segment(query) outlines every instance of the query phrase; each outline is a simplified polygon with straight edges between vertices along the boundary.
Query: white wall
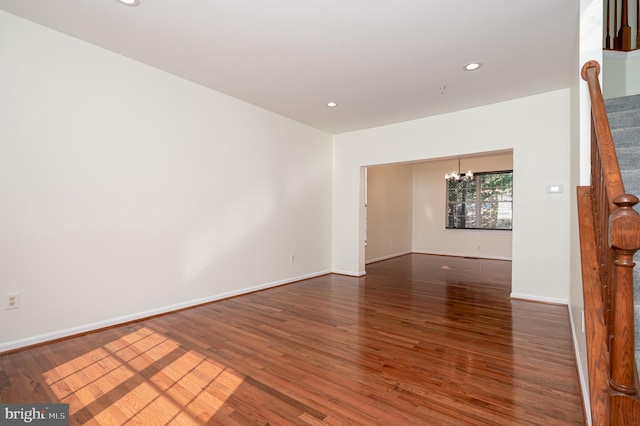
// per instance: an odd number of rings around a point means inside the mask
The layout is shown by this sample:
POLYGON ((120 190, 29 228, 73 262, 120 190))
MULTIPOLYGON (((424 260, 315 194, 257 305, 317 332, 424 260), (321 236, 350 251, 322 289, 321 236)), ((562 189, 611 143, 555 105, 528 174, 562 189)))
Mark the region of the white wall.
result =
POLYGON ((631 52, 603 51, 602 73, 602 87, 603 95, 606 99, 640 94, 640 50, 631 51, 631 52))
POLYGON ((519 297, 567 303, 568 299, 569 266, 570 190, 565 190, 562 194, 546 194, 546 185, 561 184, 567 189, 569 182, 570 116, 570 90, 566 89, 488 106, 335 136, 334 142, 333 221, 333 266, 335 271, 357 275, 364 273, 364 265, 361 212, 362 188, 361 166, 457 156, 474 153, 513 150, 514 186, 514 229, 512 233, 513 295, 519 297))
POLYGON ((408 164, 397 164, 395 165, 368 167, 368 213, 367 217, 368 233, 366 251, 366 262, 376 261, 411 252, 412 248, 412 166, 408 164))
MULTIPOLYGON (((512 256, 512 231, 466 230, 446 229, 446 186, 443 175, 453 170, 458 170, 458 158, 439 161, 432 161, 416 164, 413 169, 414 173, 413 178, 414 189, 413 206, 413 252, 448 255, 478 257, 510 260, 512 256)), ((513 166, 513 158, 511 152, 499 154, 468 157, 461 158, 461 169, 463 173, 469 169, 476 172, 511 170, 513 166)))
POLYGON ((331 199, 332 149, 331 136, 266 111, 0 11, 0 201, 0 294, 20 292, 20 309, 0 312, 0 351, 138 317, 325 272, 331 269, 331 199))

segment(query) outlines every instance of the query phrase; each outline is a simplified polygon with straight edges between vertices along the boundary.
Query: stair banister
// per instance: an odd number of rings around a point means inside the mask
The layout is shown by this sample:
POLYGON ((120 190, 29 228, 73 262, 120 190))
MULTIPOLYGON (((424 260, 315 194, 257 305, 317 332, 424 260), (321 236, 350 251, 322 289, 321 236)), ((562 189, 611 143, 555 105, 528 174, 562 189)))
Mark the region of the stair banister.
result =
POLYGON ((610 211, 614 210, 616 206, 613 202, 614 198, 619 195, 624 194, 624 189, 612 138, 601 89, 598 78, 600 71, 600 64, 596 61, 589 61, 583 65, 581 76, 588 84, 591 99, 592 121, 592 128, 595 133, 596 145, 591 147, 597 147, 595 153, 600 159, 601 163, 599 168, 603 171, 604 175, 606 193, 606 197, 610 211))
MULTIPOLYGON (((596 232, 598 243, 598 264, 604 309, 608 313, 604 319, 607 329, 610 357, 609 380, 612 391, 627 395, 637 395, 637 372, 634 354, 633 272, 633 255, 640 247, 640 216, 632 207, 638 203, 638 197, 625 193, 598 78, 600 67, 596 61, 589 61, 583 66, 581 74, 588 84, 591 99, 592 125, 592 169, 591 196, 593 201, 596 232)), ((612 399, 613 411, 619 399, 612 399)))
POLYGON ((630 51, 640 49, 640 0, 636 0, 635 8, 636 12, 635 21, 635 37, 634 30, 629 23, 631 18, 629 15, 631 9, 629 3, 630 0, 613 0, 615 1, 607 0, 603 2, 604 4, 603 17, 606 22, 605 28, 603 28, 604 36, 604 49, 609 49, 619 51, 630 51), (613 23, 613 29, 609 28, 613 23), (635 40, 635 48, 634 45, 634 38, 635 40))

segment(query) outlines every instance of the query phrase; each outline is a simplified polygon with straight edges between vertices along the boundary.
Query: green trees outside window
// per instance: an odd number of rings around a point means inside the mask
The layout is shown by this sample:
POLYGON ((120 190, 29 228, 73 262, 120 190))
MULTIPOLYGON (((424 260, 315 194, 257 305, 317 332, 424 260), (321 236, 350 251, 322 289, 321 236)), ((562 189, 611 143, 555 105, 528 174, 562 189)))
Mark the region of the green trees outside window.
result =
POLYGON ((452 229, 512 230, 512 221, 513 171, 499 171, 501 172, 476 173, 470 181, 449 179, 446 183, 447 187, 447 204, 446 227, 452 229))

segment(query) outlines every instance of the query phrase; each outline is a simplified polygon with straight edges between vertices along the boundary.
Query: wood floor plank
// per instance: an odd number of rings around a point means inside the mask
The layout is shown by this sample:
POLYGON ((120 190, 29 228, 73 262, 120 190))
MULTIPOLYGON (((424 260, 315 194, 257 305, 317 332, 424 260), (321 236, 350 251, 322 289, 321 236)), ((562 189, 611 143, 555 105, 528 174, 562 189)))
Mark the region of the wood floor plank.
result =
POLYGON ((511 263, 506 261, 411 254, 368 265, 365 277, 327 275, 15 352, 0 355, 0 402, 69 402, 72 424, 94 424, 337 425, 582 425, 584 420, 567 307, 510 299, 511 263))

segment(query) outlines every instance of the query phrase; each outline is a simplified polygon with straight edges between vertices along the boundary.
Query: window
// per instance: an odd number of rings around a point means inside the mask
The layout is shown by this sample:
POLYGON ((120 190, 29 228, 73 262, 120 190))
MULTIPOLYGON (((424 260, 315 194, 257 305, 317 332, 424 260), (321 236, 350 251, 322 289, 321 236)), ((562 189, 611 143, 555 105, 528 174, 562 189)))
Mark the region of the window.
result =
POLYGON ((447 217, 446 228, 451 229, 475 229, 512 230, 512 199, 513 191, 512 187, 513 171, 502 171, 501 172, 479 173, 475 174, 470 182, 462 181, 447 180, 447 217))

